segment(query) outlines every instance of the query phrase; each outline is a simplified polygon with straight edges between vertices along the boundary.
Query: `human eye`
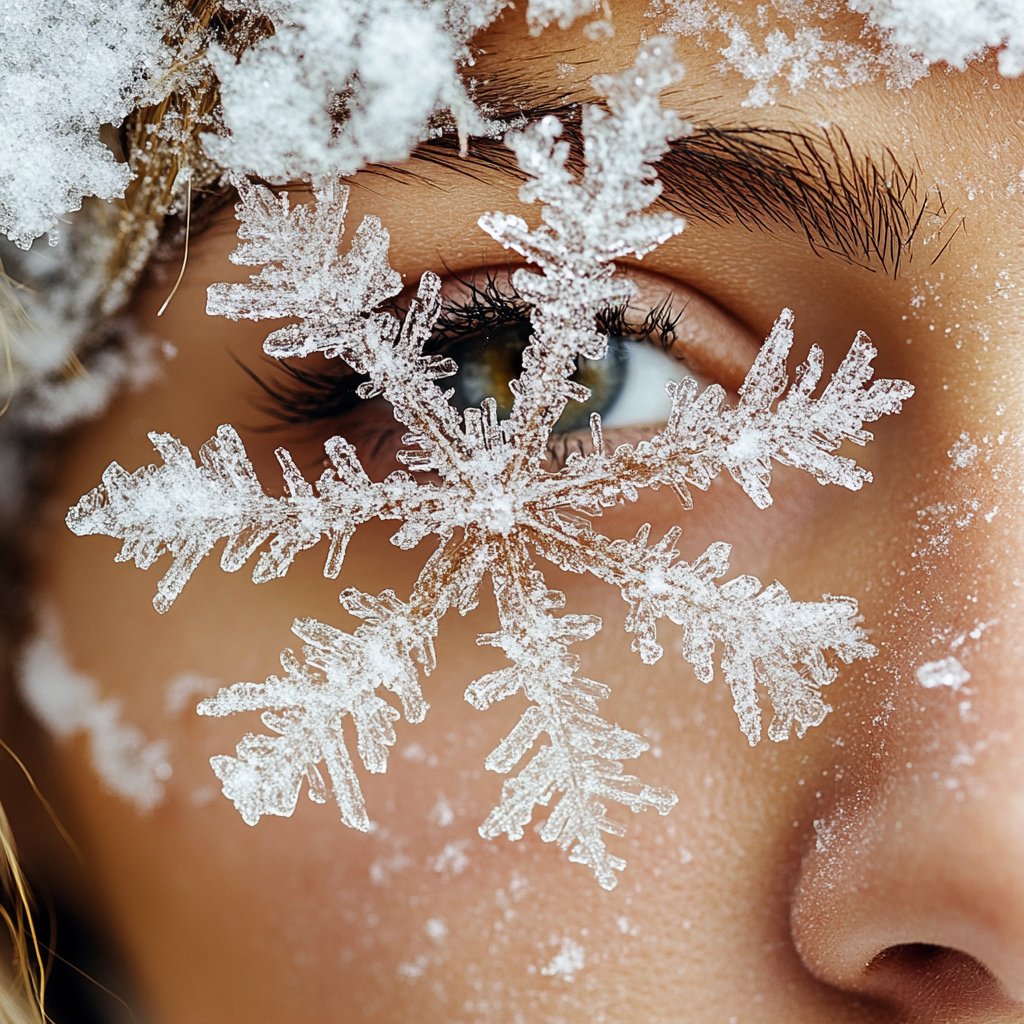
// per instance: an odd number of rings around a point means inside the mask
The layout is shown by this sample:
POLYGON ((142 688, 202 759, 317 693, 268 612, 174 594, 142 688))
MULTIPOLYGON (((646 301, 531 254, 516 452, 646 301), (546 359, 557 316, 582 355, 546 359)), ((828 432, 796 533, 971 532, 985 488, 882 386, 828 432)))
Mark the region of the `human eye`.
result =
MULTIPOLYGON (((752 333, 700 293, 666 276, 629 270, 637 292, 630 302, 604 310, 597 316, 596 328, 608 338, 608 350, 601 360, 579 357, 573 378, 591 392, 586 402, 570 402, 555 426, 548 448, 549 462, 556 467, 588 437, 591 415, 598 413, 611 443, 636 440, 668 419, 671 403, 665 384, 693 378, 702 386, 714 382, 735 392, 758 349, 752 333)), ((485 269, 467 274, 449 274, 443 285, 443 304, 425 352, 451 357, 459 369, 440 384, 449 390, 451 403, 460 411, 479 406, 492 397, 500 420, 511 413, 513 395, 510 384, 521 372, 523 354, 531 339, 530 307, 513 285, 511 272, 485 269)), ((263 429, 322 441, 327 432, 341 434, 361 449, 369 466, 382 471, 392 468, 404 431, 383 399, 361 400, 356 391, 365 379, 339 360, 312 362, 308 357, 301 360, 266 360, 259 368, 243 367, 260 388, 258 406, 265 419, 263 429)), ((401 318, 405 311, 400 300, 392 311, 401 318)))

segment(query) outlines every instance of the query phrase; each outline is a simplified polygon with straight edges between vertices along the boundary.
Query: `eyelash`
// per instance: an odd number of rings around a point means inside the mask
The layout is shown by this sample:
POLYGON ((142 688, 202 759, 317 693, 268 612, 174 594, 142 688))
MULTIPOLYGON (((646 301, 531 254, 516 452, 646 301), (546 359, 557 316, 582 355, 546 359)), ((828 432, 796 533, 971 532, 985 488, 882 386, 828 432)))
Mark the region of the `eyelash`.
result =
MULTIPOLYGON (((259 411, 273 420, 265 431, 341 420, 366 404, 355 392, 364 379, 339 360, 332 360, 321 369, 309 368, 309 363, 266 358, 263 373, 235 358, 239 366, 260 388, 264 400, 255 402, 259 411)), ((466 290, 466 297, 445 301, 426 352, 433 354, 451 354, 465 344, 493 333, 521 327, 528 334, 530 307, 505 273, 485 272, 482 283, 478 277, 451 279, 466 290)), ((648 343, 665 352, 671 352, 676 339, 676 328, 687 307, 685 303, 678 308, 670 295, 656 305, 642 311, 625 303, 602 312, 596 320, 600 332, 630 341, 648 343)), ((559 463, 580 441, 578 429, 554 433, 549 454, 559 463)), ((401 319, 407 310, 395 302, 389 310, 401 319)))

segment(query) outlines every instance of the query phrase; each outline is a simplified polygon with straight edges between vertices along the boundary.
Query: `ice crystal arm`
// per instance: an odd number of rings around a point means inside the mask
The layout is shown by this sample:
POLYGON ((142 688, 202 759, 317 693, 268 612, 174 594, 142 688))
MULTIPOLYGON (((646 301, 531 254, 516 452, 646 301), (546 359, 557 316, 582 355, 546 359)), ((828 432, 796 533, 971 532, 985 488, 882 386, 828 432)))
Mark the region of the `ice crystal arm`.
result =
POLYGON ((340 254, 349 189, 331 184, 316 187, 311 206, 291 205, 287 194, 276 196, 266 187, 239 181, 240 202, 237 207, 241 243, 230 258, 238 264, 264 267, 245 284, 217 284, 208 289, 208 314, 256 320, 290 318, 296 321, 270 333, 264 343, 265 352, 277 358, 303 357, 315 352, 330 358, 340 358, 368 379, 357 391, 362 399, 382 395, 392 405, 396 417, 409 428, 409 449, 400 456, 414 469, 446 471, 454 469, 467 451, 461 440, 461 420, 436 381, 456 372, 452 359, 423 352, 440 310, 440 279, 426 272, 403 323, 381 307, 401 291, 401 277, 388 264, 389 235, 376 217, 366 216, 355 233, 350 250, 340 254))
POLYGON ((836 678, 837 670, 827 657, 830 653, 845 663, 875 654, 859 624, 856 602, 849 598, 828 596, 818 602, 794 602, 779 582, 764 588, 757 578, 747 575, 718 584, 729 568, 730 545, 721 542, 713 544, 692 564, 680 559, 675 546, 681 532, 675 527, 656 544, 648 545, 650 527, 645 525, 632 540, 609 540, 581 522, 568 522, 554 516, 538 530, 535 540, 537 551, 566 570, 589 573, 618 588, 631 609, 625 626, 634 634, 633 648, 646 663, 655 663, 664 652, 657 638, 657 622, 664 617, 682 627, 681 652, 704 683, 713 680, 715 652, 730 688, 741 728, 752 746, 760 740, 762 722, 757 693, 767 693, 774 713, 767 732, 772 740, 783 741, 794 731, 799 735, 822 722, 829 709, 819 692, 836 678))
POLYGON ((791 384, 786 363, 793 341, 793 313, 783 310, 739 391, 739 403, 726 406, 724 389, 714 384, 698 394, 696 381, 688 380, 668 385, 674 403, 666 427, 636 446, 624 445, 609 454, 605 449, 599 418, 594 421, 595 452, 571 458, 562 472, 548 481, 550 507, 563 500, 580 511, 594 512, 623 500, 634 500, 640 488, 671 485, 689 507, 691 485, 703 490, 725 468, 760 509, 772 503, 769 487, 773 460, 810 473, 822 484, 834 484, 855 490, 871 480, 871 474, 852 459, 835 453, 847 439, 863 446, 873 438, 864 425, 900 411, 903 402, 913 395, 914 387, 904 380, 872 380, 872 360, 877 352, 863 333, 857 336, 839 368, 819 396, 813 395, 821 380, 823 355, 815 345, 791 384))
MULTIPOLYGON (((718 542, 691 563, 678 557, 678 528, 652 543, 648 527, 621 541, 598 534, 589 519, 647 489, 673 487, 684 500, 727 470, 759 507, 769 504, 772 462, 790 464, 822 481, 856 489, 871 476, 837 450, 846 441, 870 441, 866 424, 896 411, 913 390, 903 381, 872 381, 872 346, 860 335, 832 379, 819 389, 823 359, 815 348, 790 383, 791 313, 782 314, 732 406, 719 386, 673 385, 670 420, 647 441, 606 451, 599 417, 593 418, 594 450, 549 473, 543 456, 565 403, 588 395, 572 378, 578 356, 599 357, 606 346, 595 320, 608 306, 630 299, 631 285, 615 275, 614 260, 642 255, 683 226, 677 217, 648 211, 660 193, 653 166, 685 125, 658 105, 657 94, 679 76, 667 44, 656 39, 642 49, 632 70, 597 81, 609 105, 584 111, 584 170, 573 171, 553 118, 509 139, 529 177, 522 198, 542 206, 538 227, 506 214, 488 214, 481 225, 536 267, 516 272, 516 286, 532 308, 533 329, 507 421, 499 421, 494 398, 459 412, 439 383, 456 371, 455 363, 426 349, 439 315, 441 281, 425 273, 402 321, 386 308, 401 284, 387 262, 387 234, 375 219, 365 218, 346 253, 341 250, 346 194, 320 185, 309 208, 294 207, 261 186, 241 185, 239 211, 244 234, 235 262, 263 268, 246 282, 211 289, 210 311, 233 317, 289 319, 266 340, 274 356, 341 358, 362 377, 357 394, 387 400, 405 429, 402 470, 371 482, 344 440, 327 442, 331 467, 312 485, 280 451, 286 494, 265 495, 235 433, 224 426, 195 459, 172 437, 152 435, 165 463, 129 474, 115 464, 68 515, 72 530, 119 537, 122 558, 146 567, 166 552, 174 558, 155 603, 165 609, 215 543, 226 541, 222 567, 235 570, 261 548, 255 579, 282 574, 298 552, 328 538, 327 574, 337 575, 351 532, 371 517, 399 524, 391 542, 408 549, 435 537, 437 545, 407 600, 346 590, 341 602, 361 622, 352 633, 309 619, 295 620, 302 650, 283 654, 281 673, 226 688, 200 706, 205 715, 260 712, 266 732, 246 734, 232 755, 212 761, 224 791, 247 821, 291 813, 304 786, 321 803, 333 796, 346 825, 369 827, 356 767, 384 771, 399 717, 418 722, 426 711, 420 680, 431 669, 438 621, 453 606, 463 613, 475 606, 481 581, 490 576, 500 627, 479 641, 503 650, 510 664, 470 684, 466 698, 478 708, 521 694, 528 706, 486 761, 488 768, 509 776, 481 834, 517 838, 545 807, 539 834, 591 869, 603 887, 612 888, 624 861, 607 847, 607 837, 624 831, 609 815, 611 805, 668 812, 676 796, 627 774, 623 765, 646 749, 643 738, 601 717, 607 687, 582 675, 570 645, 590 638, 601 627, 594 615, 556 614, 565 599, 546 587, 533 556, 613 586, 626 602, 634 649, 647 664, 662 656, 658 631, 673 623, 684 655, 702 680, 711 680, 716 662, 731 690, 742 728, 753 744, 761 733, 760 698, 771 704, 770 738, 779 739, 818 724, 828 710, 820 691, 836 677, 836 664, 871 655, 851 598, 794 601, 782 585, 739 576, 727 582, 729 546, 718 542)), ((469 19, 473 12, 460 0, 453 16, 469 19)))
POLYGON ((812 397, 823 372, 823 352, 817 345, 812 347, 805 363, 798 368, 794 385, 790 386, 786 363, 793 341, 793 312, 784 309, 760 351, 739 393, 740 403, 727 419, 733 436, 721 456, 724 465, 759 508, 772 503, 768 490, 772 459, 810 473, 822 484, 836 484, 855 490, 871 480, 871 474, 850 459, 832 454, 847 439, 864 446, 873 436, 863 425, 900 411, 903 401, 913 396, 914 387, 903 380, 879 380, 865 387, 873 375, 871 364, 876 351, 864 334, 858 334, 839 368, 818 398, 812 397))
POLYGON ((639 757, 648 744, 638 735, 606 721, 598 713, 599 701, 610 693, 604 684, 578 676, 578 658, 568 652, 569 644, 587 639, 600 629, 600 619, 587 615, 551 615, 565 602, 560 593, 547 590, 523 548, 509 542, 499 554, 492 571, 501 626, 500 632, 481 636, 478 642, 503 649, 513 665, 482 677, 467 688, 467 700, 480 710, 520 692, 531 702, 516 725, 484 762, 487 768, 506 775, 527 758, 519 772, 503 784, 500 802, 479 829, 486 839, 504 835, 518 840, 538 809, 554 803, 540 831, 541 838, 569 851, 571 861, 589 866, 603 888, 612 889, 626 861, 606 849, 605 835, 624 835, 624 826, 607 818, 607 802, 617 803, 635 812, 651 808, 667 814, 677 800, 671 791, 647 785, 623 771, 622 760, 639 757))
POLYGON ((501 244, 520 253, 540 271, 517 270, 514 286, 532 305, 533 336, 523 355, 523 374, 513 383, 514 403, 508 430, 521 439, 519 460, 531 459, 542 453, 545 440, 569 400, 586 401, 589 391, 570 379, 578 355, 600 358, 607 342, 595 325, 600 312, 629 300, 636 290, 629 280, 615 273, 614 260, 631 255, 642 256, 684 228, 682 219, 671 214, 645 212, 662 192, 653 165, 664 154, 672 137, 683 134, 687 128, 674 111, 661 108, 657 95, 682 75, 667 41, 655 38, 640 50, 635 66, 621 74, 595 78, 595 87, 608 98, 608 111, 591 105, 584 108, 585 169, 578 180, 568 168, 569 144, 559 140, 562 125, 552 116, 507 139, 529 179, 519 192, 523 203, 542 203, 541 225, 532 230, 520 216, 499 213, 485 214, 478 224, 501 244))
POLYGON ((239 203, 236 208, 240 244, 230 256, 232 262, 245 266, 263 266, 259 274, 252 275, 248 283, 212 285, 208 290, 207 314, 247 320, 302 318, 301 325, 292 324, 270 333, 263 346, 271 356, 303 356, 317 350, 331 355, 340 337, 373 346, 394 322, 393 317, 375 311, 401 291, 401 276, 388 265, 389 236, 377 217, 366 216, 356 230, 349 252, 340 252, 349 195, 348 187, 330 182, 315 188, 311 205, 291 204, 288 192, 278 195, 265 187, 238 178, 239 203))
POLYGON ((167 434, 151 433, 150 438, 164 465, 149 465, 129 474, 115 462, 104 472, 101 484, 81 498, 67 514, 67 526, 78 535, 104 534, 124 541, 116 560, 131 561, 146 569, 167 552, 174 557, 171 567, 159 583, 153 605, 161 612, 168 610, 200 563, 220 540, 226 541, 220 564, 225 571, 238 571, 261 546, 271 541, 254 566, 253 578, 257 583, 284 575, 297 554, 327 537, 329 545, 324 572, 329 578, 338 576, 348 542, 358 525, 384 512, 389 504, 399 500, 400 481, 387 486, 369 481, 349 443, 334 437, 325 445, 330 464, 314 487, 306 481, 286 451, 278 448, 277 456, 284 475, 286 494, 279 498, 266 495, 236 432, 225 424, 201 449, 198 463, 179 441, 167 434))
POLYGON ((370 826, 364 800, 343 730, 344 719, 351 719, 359 758, 367 772, 384 772, 395 737, 394 724, 403 714, 410 723, 421 722, 428 708, 420 687, 419 674, 429 675, 435 664, 433 643, 439 621, 451 604, 473 603, 479 575, 453 541, 439 548, 425 565, 407 602, 400 601, 391 590, 374 597, 349 588, 340 597, 346 611, 364 621, 351 634, 312 619, 296 619, 292 629, 304 642, 301 661, 291 649, 282 654, 283 675, 272 675, 263 683, 238 682, 199 704, 200 715, 222 716, 257 711, 271 735, 249 733, 238 743, 235 756, 219 755, 210 760, 225 793, 247 823, 254 826, 263 815, 291 816, 304 781, 312 800, 323 804, 332 793, 345 825, 364 831, 370 826), (397 697, 402 713, 381 695, 381 689, 397 697))

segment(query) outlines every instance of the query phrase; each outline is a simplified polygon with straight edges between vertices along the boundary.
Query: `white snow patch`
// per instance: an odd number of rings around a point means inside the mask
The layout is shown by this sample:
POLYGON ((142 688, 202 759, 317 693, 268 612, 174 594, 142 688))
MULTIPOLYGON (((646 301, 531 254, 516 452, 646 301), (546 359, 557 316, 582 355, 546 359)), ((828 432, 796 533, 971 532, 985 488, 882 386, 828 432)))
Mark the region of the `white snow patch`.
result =
POLYGON ((469 843, 465 840, 456 840, 446 844, 439 854, 432 861, 432 870, 445 875, 460 875, 469 864, 469 858, 467 854, 469 843))
POLYGON ((1005 76, 1016 77, 1024 73, 1024 18, 1020 0, 848 0, 851 10, 865 13, 871 23, 883 31, 891 42, 909 51, 923 55, 931 64, 944 62, 963 70, 968 61, 982 54, 987 47, 1004 47, 999 54, 999 70, 1005 76))
POLYGON ((448 827, 454 822, 455 816, 453 808, 443 793, 438 795, 437 801, 428 816, 430 821, 438 827, 448 827))
POLYGON ((749 5, 731 0, 652 0, 647 16, 660 19, 659 31, 690 37, 706 49, 715 49, 722 57, 718 70, 737 73, 752 84, 743 106, 774 105, 783 86, 795 94, 809 86, 826 89, 843 89, 884 77, 891 88, 904 88, 928 74, 926 61, 910 51, 876 36, 851 40, 833 32, 831 23, 842 7, 837 0, 777 0, 771 5, 772 27, 766 33, 768 5, 749 5))
POLYGON ((117 162, 111 149, 100 139, 101 126, 119 123, 138 103, 155 101, 174 84, 168 72, 172 58, 163 38, 167 12, 161 0, 9 0, 4 4, 0 49, 0 232, 24 249, 47 231, 55 242, 57 224, 67 213, 79 209, 84 196, 97 196, 107 200, 122 196, 131 176, 127 163, 117 162))
POLYGON ((920 685, 929 689, 948 688, 956 692, 971 678, 970 674, 961 664, 957 658, 951 656, 923 664, 916 669, 916 676, 920 685))
POLYGON ((172 773, 165 741, 149 741, 139 728, 123 720, 120 700, 101 697, 97 681, 73 669, 63 646, 58 618, 52 608, 40 612, 37 631, 24 647, 19 658, 18 684, 22 699, 40 722, 59 739, 65 740, 82 733, 88 740, 92 766, 109 791, 132 803, 141 811, 150 811, 165 798, 165 783, 172 773))
POLYGON ((970 466, 976 459, 980 450, 977 444, 972 441, 968 433, 963 432, 953 444, 947 453, 956 469, 961 469, 970 466))
POLYGON ((585 967, 586 955, 584 947, 570 937, 563 937, 558 951, 547 964, 540 968, 540 973, 545 976, 558 978, 566 982, 573 982, 580 971, 585 967))

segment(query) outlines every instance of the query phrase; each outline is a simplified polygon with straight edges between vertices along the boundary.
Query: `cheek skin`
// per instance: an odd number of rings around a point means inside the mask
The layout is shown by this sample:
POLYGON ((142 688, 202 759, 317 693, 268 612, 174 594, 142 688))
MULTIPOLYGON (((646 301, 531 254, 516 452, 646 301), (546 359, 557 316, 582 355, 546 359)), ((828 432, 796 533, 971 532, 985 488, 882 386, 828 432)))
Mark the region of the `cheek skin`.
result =
MULTIPOLYGON (((841 820, 857 834, 884 836, 891 811, 942 787, 954 746, 990 735, 997 719, 1008 736, 1022 733, 1021 701, 996 676, 975 701, 978 721, 969 726, 919 694, 912 671, 929 649, 936 603, 982 576, 995 539, 1012 555, 1011 508, 955 559, 918 571, 919 528, 908 509, 942 499, 948 459, 932 439, 957 419, 937 398, 946 369, 935 364, 898 429, 887 424, 866 456, 879 479, 858 496, 825 488, 779 468, 773 509, 759 514, 731 481, 720 481, 684 516, 667 492, 610 514, 597 526, 620 537, 650 519, 656 534, 681 521, 684 557, 692 558, 712 540, 734 538, 733 570, 785 581, 795 597, 812 599, 827 591, 856 594, 881 655, 846 670, 827 696, 837 711, 803 740, 748 749, 721 684, 703 687, 671 648, 659 665, 645 669, 629 652, 618 597, 582 578, 549 573, 550 585, 566 590, 568 609, 600 613, 606 629, 581 649, 582 670, 613 685, 608 717, 651 737, 652 749, 634 768, 646 781, 675 788, 681 801, 668 818, 628 816, 629 838, 616 842, 631 864, 614 894, 596 894, 591 879, 528 833, 523 843, 485 842, 474 831, 498 796, 501 778, 481 770, 482 760, 519 715, 516 701, 479 714, 461 698, 465 683, 501 662, 494 651, 475 646, 475 634, 494 627, 489 602, 466 620, 446 619, 438 646, 439 669, 425 686, 432 710, 423 726, 402 726, 387 777, 362 777, 377 831, 365 837, 341 828, 332 810, 301 798, 294 819, 246 827, 217 789, 207 759, 229 751, 257 719, 166 718, 163 687, 173 675, 189 670, 221 683, 262 678, 274 669, 296 613, 343 624, 335 583, 320 578, 316 553, 308 553, 285 580, 262 586, 205 565, 166 617, 149 608, 156 576, 112 563, 113 541, 72 538, 59 521, 62 511, 92 484, 114 450, 128 468, 148 460, 139 425, 178 430, 196 445, 217 425, 180 409, 175 397, 202 365, 209 373, 198 387, 228 392, 230 378, 216 379, 214 350, 183 350, 164 386, 125 404, 69 449, 41 546, 40 586, 62 615, 72 662, 125 704, 127 717, 150 734, 169 737, 175 770, 166 804, 144 819, 101 792, 75 745, 54 752, 68 815, 108 923, 165 1019, 184 1019, 196 1004, 215 1009, 220 1022, 286 1018, 300 997, 308 1021, 419 1019, 426 983, 432 1006, 455 1008, 477 999, 499 1008, 512 993, 541 1020, 558 1013, 589 1020, 595 1006, 614 1008, 622 992, 655 991, 649 1017, 700 996, 708 1021, 742 1006, 760 1006, 766 1021, 873 1021, 865 1005, 811 978, 793 951, 788 914, 794 884, 810 895, 796 907, 813 964, 813 924, 843 860, 815 850, 814 821, 841 820), (590 968, 571 989, 541 973, 567 934, 586 947, 590 968), (291 952, 275 966, 264 961, 267 934, 291 952), (907 449, 915 451, 919 476, 893 473, 907 449), (881 729, 877 715, 888 699, 895 710, 881 729)), ((368 590, 407 590, 423 556, 394 549, 386 526, 373 525, 354 540, 341 582, 368 590)), ((862 845, 849 861, 868 873, 884 854, 862 845)), ((1004 583, 992 582, 977 606, 1009 605, 1004 583)), ((969 603, 950 606, 950 624, 970 629, 969 603)), ((983 775, 1006 750, 999 747, 977 754, 983 775)), ((261 478, 273 481, 268 445, 259 456, 261 478)))
MULTIPOLYGON (((775 819, 800 816, 801 793, 785 785, 793 761, 807 758, 801 747, 748 750, 721 687, 702 687, 675 654, 646 670, 628 651, 618 599, 580 578, 550 575, 550 584, 566 589, 568 608, 601 613, 607 629, 582 652, 584 670, 614 686, 608 717, 650 735, 655 749, 635 766, 644 779, 677 789, 681 803, 668 819, 628 816, 629 838, 618 843, 631 865, 617 892, 595 899, 592 881, 531 836, 521 843, 483 842, 474 831, 496 799, 501 779, 480 769, 482 760, 520 713, 515 700, 481 715, 461 698, 466 682, 497 664, 496 652, 475 647, 475 633, 494 627, 488 605, 468 618, 447 620, 438 647, 439 669, 426 688, 433 707, 422 727, 403 727, 386 779, 364 778, 365 793, 380 831, 365 837, 342 829, 332 810, 302 799, 292 821, 267 820, 249 830, 223 798, 210 799, 209 755, 231 751, 242 730, 258 728, 256 721, 165 718, 161 682, 186 669, 225 683, 272 672, 293 611, 341 621, 332 590, 308 561, 286 580, 260 588, 214 571, 201 573, 166 617, 145 607, 153 582, 149 575, 109 563, 109 543, 54 536, 44 573, 44 591, 60 608, 74 662, 126 703, 128 716, 152 735, 169 736, 175 768, 168 802, 144 819, 100 793, 79 749, 60 749, 58 774, 72 782, 68 802, 94 885, 105 892, 106 913, 149 990, 171 1020, 189 1005, 223 1006, 219 1020, 282 1019, 301 994, 310 1021, 337 1020, 341 998, 357 1020, 413 1019, 420 990, 395 991, 395 979, 417 962, 458 1007, 482 984, 492 999, 509 990, 540 1014, 615 1002, 615 994, 593 980, 567 994, 530 969, 542 967, 558 951, 551 934, 584 935, 593 974, 606 970, 617 984, 642 992, 650 963, 672 962, 685 945, 688 965, 675 970, 672 988, 682 998, 719 958, 720 943, 735 944, 737 958, 759 977, 764 945, 781 941, 785 918, 747 911, 782 898, 779 865, 794 860, 793 838, 775 819), (293 950, 293 961, 252 974, 269 933, 293 950), (448 930, 443 947, 428 939, 425 928, 440 919, 448 930), (88 578, 106 599, 98 608, 79 581, 88 578), (226 999, 223 975, 246 978, 226 999), (634 937, 623 955, 614 951, 625 927, 634 937), (485 947, 500 958, 469 970, 485 947), (175 980, 186 970, 193 983, 183 996, 175 980), (442 795, 453 820, 438 812, 442 795)), ((394 550, 376 526, 354 542, 344 581, 370 590, 407 584, 419 559, 394 550)), ((776 957, 777 990, 811 1007, 818 999, 791 958, 776 957)), ((646 510, 669 524, 675 508, 665 496, 646 510)), ((608 533, 638 525, 621 512, 608 533)), ((728 504, 730 496, 704 499, 713 508, 728 504)))

